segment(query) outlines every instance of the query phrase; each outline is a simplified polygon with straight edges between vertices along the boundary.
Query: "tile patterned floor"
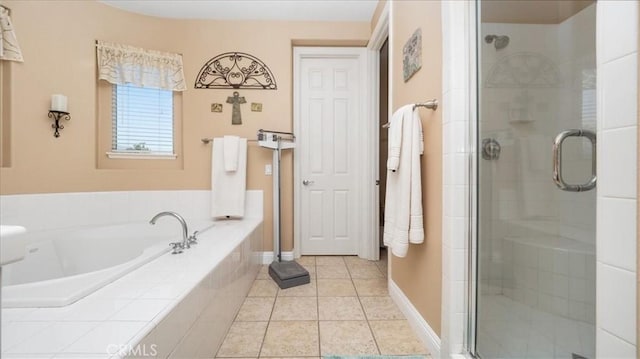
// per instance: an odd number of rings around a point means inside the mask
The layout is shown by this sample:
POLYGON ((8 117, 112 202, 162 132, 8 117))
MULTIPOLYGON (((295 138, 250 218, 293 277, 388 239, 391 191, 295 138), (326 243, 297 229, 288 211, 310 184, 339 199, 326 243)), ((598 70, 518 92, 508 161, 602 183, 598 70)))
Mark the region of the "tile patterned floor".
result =
POLYGON ((283 290, 278 288, 268 275, 268 265, 262 268, 217 354, 216 358, 260 358, 299 357, 316 358, 325 355, 426 355, 427 351, 413 333, 406 320, 389 296, 387 289, 387 276, 386 257, 376 263, 350 256, 304 256, 297 261, 310 271, 311 283, 283 290))

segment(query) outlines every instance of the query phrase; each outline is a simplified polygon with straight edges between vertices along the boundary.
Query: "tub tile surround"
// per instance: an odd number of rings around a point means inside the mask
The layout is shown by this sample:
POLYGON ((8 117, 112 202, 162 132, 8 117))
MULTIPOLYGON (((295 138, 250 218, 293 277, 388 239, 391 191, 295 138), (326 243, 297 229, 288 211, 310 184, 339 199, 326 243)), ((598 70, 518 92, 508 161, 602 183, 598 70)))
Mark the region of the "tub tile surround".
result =
MULTIPOLYGON (((2 308, 2 357, 41 357, 45 358, 60 357, 124 357, 131 354, 147 357, 210 357, 216 351, 259 269, 257 253, 262 247, 262 191, 247 191, 247 217, 240 221, 216 221, 213 228, 200 233, 198 244, 180 255, 166 254, 111 283, 71 305, 60 308, 2 308)), ((127 220, 147 220, 157 212, 170 209, 182 214, 188 219, 205 217, 208 212, 209 191, 173 191, 176 193, 115 193, 115 198, 100 193, 102 204, 127 198, 131 207, 127 220), (150 209, 134 208, 152 199, 150 209), (199 208, 203 216, 197 216, 195 208, 199 208)), ((2 221, 22 219, 20 212, 8 205, 30 203, 38 206, 41 202, 34 199, 36 195, 3 196, 0 201, 9 213, 3 211, 2 221)), ((48 195, 38 213, 45 215, 67 201, 62 194, 48 195)), ((95 194, 83 193, 73 197, 95 198, 95 194)), ((53 228, 54 222, 47 226, 41 226, 41 230, 53 228)), ((81 210, 62 206, 70 212, 81 210)))
MULTIPOLYGON (((13 224, 24 226, 29 232, 100 225, 108 225, 133 222, 147 222, 157 213, 163 211, 174 211, 180 214, 190 223, 194 221, 207 218, 210 211, 210 190, 180 190, 178 191, 130 191, 96 192, 8 195, 0 195, 0 223, 8 225, 13 224)), ((248 206, 245 217, 262 217, 261 209, 248 206)), ((252 193, 261 191, 247 191, 248 197, 252 193)), ((157 225, 163 225, 165 221, 158 221, 157 225)))

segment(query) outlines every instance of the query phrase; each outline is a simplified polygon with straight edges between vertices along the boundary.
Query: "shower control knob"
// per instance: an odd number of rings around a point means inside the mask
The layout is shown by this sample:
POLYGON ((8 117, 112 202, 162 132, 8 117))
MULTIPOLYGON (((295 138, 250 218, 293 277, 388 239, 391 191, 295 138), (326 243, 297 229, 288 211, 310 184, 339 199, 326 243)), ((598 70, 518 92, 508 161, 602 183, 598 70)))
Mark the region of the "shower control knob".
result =
POLYGON ((492 138, 486 138, 482 140, 482 158, 486 160, 495 160, 499 159, 500 154, 501 150, 501 147, 498 141, 492 138))
POLYGON ((303 185, 307 186, 310 185, 311 185, 315 182, 314 181, 308 180, 304 180, 302 181, 303 185))

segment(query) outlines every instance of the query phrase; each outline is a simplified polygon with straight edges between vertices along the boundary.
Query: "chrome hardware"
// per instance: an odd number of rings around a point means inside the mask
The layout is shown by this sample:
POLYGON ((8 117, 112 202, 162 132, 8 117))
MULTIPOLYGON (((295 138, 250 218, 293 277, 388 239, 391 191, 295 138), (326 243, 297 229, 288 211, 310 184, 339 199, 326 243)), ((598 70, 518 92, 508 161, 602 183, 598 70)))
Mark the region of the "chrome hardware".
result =
POLYGON ((495 160, 499 159, 500 154, 501 150, 501 147, 498 141, 492 138, 486 138, 482 140, 482 158, 486 160, 495 160))
POLYGON ((423 103, 415 103, 413 107, 414 111, 416 107, 424 107, 428 109, 436 110, 438 107, 438 100, 436 99, 431 99, 433 100, 429 100, 423 103))
POLYGON ((376 186, 379 186, 380 184, 380 180, 376 180, 375 183, 376 186))
POLYGON ((557 187, 565 191, 576 192, 581 192, 590 190, 596 187, 597 178, 596 175, 596 134, 592 131, 577 129, 572 129, 561 132, 557 135, 554 141, 553 148, 553 179, 557 187), (584 184, 572 185, 565 182, 562 176, 562 143, 569 137, 585 137, 590 140, 592 147, 592 175, 588 182, 584 184))
POLYGON ((179 254, 183 252, 183 248, 182 243, 178 242, 174 242, 169 244, 173 251, 172 250, 172 254, 179 254))
MULTIPOLYGON (((171 216, 177 219, 180 223, 182 227, 183 233, 183 240, 181 244, 181 249, 186 249, 190 248, 190 238, 188 235, 188 230, 186 222, 183 217, 176 213, 169 211, 161 212, 157 214, 150 220, 149 224, 155 225, 158 218, 165 216, 171 216)), ((174 250, 173 254, 181 253, 182 251, 177 252, 174 246, 174 250)))
MULTIPOLYGON (((438 100, 436 99, 431 99, 433 100, 428 100, 424 102, 420 103, 414 103, 413 108, 414 111, 417 107, 422 107, 436 111, 438 107, 438 100)), ((383 123, 382 128, 389 128, 390 126, 390 122, 388 122, 384 124, 383 123)))
POLYGON ((196 237, 199 232, 200 231, 194 231, 192 235, 188 237, 188 242, 190 245, 194 245, 197 244, 197 237, 196 237))
POLYGON ((315 181, 308 180, 304 180, 302 181, 303 185, 307 186, 310 185, 311 185, 315 183, 315 181))
POLYGON ((510 40, 509 36, 503 35, 488 35, 484 37, 486 44, 490 44, 493 42, 496 49, 497 50, 503 49, 504 48, 508 45, 510 40))

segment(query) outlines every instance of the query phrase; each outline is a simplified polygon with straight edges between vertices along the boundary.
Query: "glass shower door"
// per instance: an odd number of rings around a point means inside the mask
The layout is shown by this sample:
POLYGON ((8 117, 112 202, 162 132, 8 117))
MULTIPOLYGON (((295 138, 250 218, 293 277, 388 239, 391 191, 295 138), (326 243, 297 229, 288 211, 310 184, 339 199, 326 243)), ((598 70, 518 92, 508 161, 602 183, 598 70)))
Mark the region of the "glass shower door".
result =
POLYGON ((595 358, 595 235, 596 201, 595 174, 596 88, 595 3, 564 1, 483 1, 479 2, 478 31, 478 174, 477 283, 475 353, 482 358, 595 358))

